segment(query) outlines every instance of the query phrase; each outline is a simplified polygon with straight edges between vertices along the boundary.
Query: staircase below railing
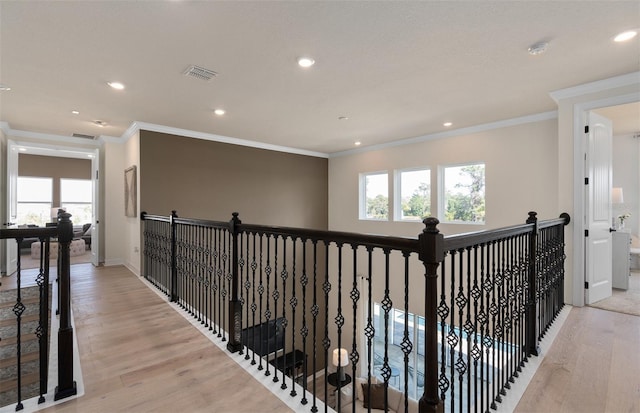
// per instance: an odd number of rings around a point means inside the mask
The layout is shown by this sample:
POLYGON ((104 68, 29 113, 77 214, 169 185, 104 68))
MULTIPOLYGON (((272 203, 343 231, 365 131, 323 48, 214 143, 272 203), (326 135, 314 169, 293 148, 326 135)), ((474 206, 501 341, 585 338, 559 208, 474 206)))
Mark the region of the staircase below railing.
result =
POLYGON ((23 390, 29 377, 36 377, 39 397, 38 403, 44 403, 48 387, 50 319, 49 313, 51 305, 49 300, 51 288, 49 263, 51 240, 57 238, 58 258, 57 265, 58 281, 57 312, 60 318, 60 327, 58 333, 58 385, 55 391, 54 400, 62 399, 77 393, 76 385, 73 379, 73 331, 70 320, 70 262, 69 249, 73 236, 73 226, 68 213, 59 213, 57 227, 14 229, 0 229, 0 239, 5 239, 9 242, 15 242, 17 251, 16 289, 12 299, 13 303, 5 303, 3 315, 11 316, 14 320, 3 318, 0 331, 0 343, 2 350, 0 377, 2 384, 2 406, 15 403, 16 412, 23 409, 23 390), (37 238, 40 245, 39 271, 35 279, 38 287, 37 297, 24 297, 20 251, 21 242, 27 238, 37 238), (36 336, 38 344, 33 353, 26 341, 29 336, 36 336), (38 307, 36 320, 30 323, 29 308, 34 306, 38 307), (39 361, 37 368, 30 368, 28 362, 37 357, 39 361))
POLYGON ((415 239, 243 224, 235 212, 230 222, 179 218, 174 211, 169 217, 143 213, 143 276, 217 336, 231 352, 240 352, 249 365, 290 391, 287 396, 317 412, 316 396, 343 413, 362 410, 362 397, 372 401, 379 391, 383 407, 405 412, 484 411, 495 408, 532 355, 537 355, 538 342, 563 306, 564 264, 564 227, 570 220, 565 213, 558 219, 538 222, 533 211, 525 224, 496 230, 446 237, 439 233, 437 218, 424 219, 425 230, 415 239))

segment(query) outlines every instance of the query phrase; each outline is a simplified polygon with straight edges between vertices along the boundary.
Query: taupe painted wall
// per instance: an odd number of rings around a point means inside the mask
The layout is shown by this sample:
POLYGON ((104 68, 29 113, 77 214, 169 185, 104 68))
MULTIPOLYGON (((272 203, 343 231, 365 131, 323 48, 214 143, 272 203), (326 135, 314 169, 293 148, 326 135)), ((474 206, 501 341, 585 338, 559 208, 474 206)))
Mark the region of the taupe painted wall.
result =
MULTIPOLYGON (((322 229, 328 229, 328 159, 272 151, 153 132, 140 131, 140 165, 139 170, 140 210, 159 215, 168 215, 173 208, 182 217, 228 221, 231 217, 231 213, 237 211, 243 223, 322 229)), ((316 344, 318 349, 322 347, 323 330, 319 329, 316 344)), ((324 307, 317 319, 318 326, 324 326, 324 307)), ((317 361, 317 368, 324 366, 324 355, 320 354, 317 361)), ((302 316, 298 315, 295 325, 296 332, 302 325, 302 316)), ((320 253, 320 271, 323 271, 324 254, 320 253)), ((301 286, 296 284, 296 296, 301 297, 301 286)), ((288 290, 292 289, 292 283, 288 284, 288 290)), ((287 341, 292 340, 288 332, 287 341)))
POLYGON ((241 220, 245 223, 322 229, 328 229, 328 159, 286 153, 183 137, 155 132, 140 131, 140 210, 151 214, 168 215, 174 209, 183 217, 229 221, 232 212, 239 212, 241 220))
POLYGON ((18 169, 19 169, 18 176, 45 177, 53 177, 53 206, 60 205, 60 178, 75 179, 91 179, 91 160, 36 155, 24 154, 19 154, 18 169))

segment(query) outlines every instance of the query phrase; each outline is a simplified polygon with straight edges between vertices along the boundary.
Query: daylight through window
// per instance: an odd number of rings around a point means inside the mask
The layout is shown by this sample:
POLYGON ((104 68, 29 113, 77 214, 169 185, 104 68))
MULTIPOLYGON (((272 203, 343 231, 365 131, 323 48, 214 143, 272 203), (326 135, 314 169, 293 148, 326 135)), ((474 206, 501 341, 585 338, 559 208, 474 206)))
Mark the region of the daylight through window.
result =
POLYGON ((74 224, 79 225, 92 222, 92 184, 91 180, 68 179, 60 179, 60 194, 62 207, 66 208, 66 211, 72 215, 71 219, 74 224))
POLYGON ((444 167, 443 170, 443 204, 441 220, 444 222, 456 222, 463 223, 484 224, 485 220, 485 163, 472 164, 444 167))
POLYGON ((431 177, 429 169, 418 169, 416 170, 405 170, 396 172, 396 188, 398 192, 395 198, 396 205, 394 209, 396 212, 396 220, 416 221, 420 221, 431 214, 431 190, 430 181, 431 177))
POLYGON ((388 173, 381 173, 361 174, 361 181, 360 219, 383 220, 387 220, 389 215, 388 182, 388 173))
POLYGON ((51 221, 52 196, 53 192, 52 185, 52 178, 26 177, 17 177, 17 224, 22 225, 30 225, 45 226, 46 223, 51 221))

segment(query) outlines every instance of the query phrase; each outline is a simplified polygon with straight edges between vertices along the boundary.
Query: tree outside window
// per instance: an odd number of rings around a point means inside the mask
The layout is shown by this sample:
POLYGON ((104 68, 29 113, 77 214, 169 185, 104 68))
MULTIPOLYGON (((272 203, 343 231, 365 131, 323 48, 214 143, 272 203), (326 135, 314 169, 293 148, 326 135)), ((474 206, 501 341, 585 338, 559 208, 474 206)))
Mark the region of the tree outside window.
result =
POLYGON ((386 173, 374 173, 361 175, 361 219, 383 220, 387 220, 389 211, 388 186, 388 174, 386 173))
POLYGON ((431 214, 431 204, 430 169, 420 169, 418 170, 411 170, 399 171, 396 176, 396 187, 399 188, 399 196, 396 196, 396 202, 400 202, 400 206, 396 205, 395 211, 397 211, 396 220, 419 221, 431 214))
POLYGON ((485 164, 483 163, 446 167, 444 169, 444 222, 455 222, 481 224, 485 223, 485 164))

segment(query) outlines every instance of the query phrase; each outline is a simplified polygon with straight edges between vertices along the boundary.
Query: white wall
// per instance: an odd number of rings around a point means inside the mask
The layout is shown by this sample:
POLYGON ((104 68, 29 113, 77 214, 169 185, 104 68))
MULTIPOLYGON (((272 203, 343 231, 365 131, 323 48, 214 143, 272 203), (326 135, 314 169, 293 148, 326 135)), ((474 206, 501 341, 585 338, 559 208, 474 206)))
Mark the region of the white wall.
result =
MULTIPOLYGON (((141 228, 138 209, 138 216, 134 217, 124 217, 124 223, 125 232, 123 240, 124 255, 125 265, 135 274, 140 275, 141 268, 140 245, 141 236, 140 232, 141 228)), ((137 167, 137 200, 140 200, 140 136, 138 131, 125 143, 125 150, 124 157, 125 167, 121 170, 122 182, 121 192, 124 193, 124 169, 134 165, 137 167)), ((122 215, 124 216, 124 198, 122 204, 122 215)))
POLYGON ((422 166, 431 167, 432 211, 437 212, 437 172, 439 166, 471 162, 484 162, 486 187, 486 225, 439 224, 439 229, 444 235, 509 226, 526 222, 528 211, 536 211, 541 219, 557 218, 562 211, 557 209, 557 121, 553 119, 508 127, 467 135, 330 158, 329 163, 329 229, 334 230, 403 236, 417 236, 423 229, 422 223, 365 221, 358 220, 359 173, 387 170, 390 175, 390 194, 393 194, 393 170, 422 166))
POLYGON ((124 183, 123 172, 125 168, 125 145, 118 143, 105 143, 104 148, 104 206, 104 221, 105 265, 124 265, 126 246, 125 240, 128 241, 128 237, 125 237, 124 194, 124 183))

